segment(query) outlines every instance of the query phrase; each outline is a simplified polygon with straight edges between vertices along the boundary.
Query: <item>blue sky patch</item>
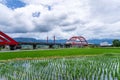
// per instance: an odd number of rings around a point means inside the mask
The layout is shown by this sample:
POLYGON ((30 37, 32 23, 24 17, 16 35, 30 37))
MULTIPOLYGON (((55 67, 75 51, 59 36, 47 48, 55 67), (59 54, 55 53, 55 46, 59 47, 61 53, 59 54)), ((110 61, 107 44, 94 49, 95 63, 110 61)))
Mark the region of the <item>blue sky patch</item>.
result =
POLYGON ((14 9, 22 7, 24 7, 26 4, 19 0, 6 0, 6 1, 5 5, 9 8, 14 9))
POLYGON ((33 15, 31 16, 35 17, 39 17, 40 16, 40 12, 35 12, 31 14, 33 15))
POLYGON ((51 6, 48 6, 48 10, 50 11, 52 9, 51 6))

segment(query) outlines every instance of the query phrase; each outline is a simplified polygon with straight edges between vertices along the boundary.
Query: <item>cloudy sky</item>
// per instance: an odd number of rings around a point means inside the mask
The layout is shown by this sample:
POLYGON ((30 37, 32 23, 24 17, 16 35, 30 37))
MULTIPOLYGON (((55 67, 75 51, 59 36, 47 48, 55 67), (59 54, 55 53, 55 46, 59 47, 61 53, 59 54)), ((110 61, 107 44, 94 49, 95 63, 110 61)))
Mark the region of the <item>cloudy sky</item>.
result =
POLYGON ((76 36, 83 36, 88 39, 93 39, 100 38, 98 39, 105 38, 110 38, 114 39, 115 38, 119 38, 120 40, 120 0, 0 0, 0 30, 8 34, 12 37, 29 37, 39 39, 46 39, 46 38, 48 35, 51 40, 54 35, 58 38, 56 39, 68 39, 69 37, 76 36))

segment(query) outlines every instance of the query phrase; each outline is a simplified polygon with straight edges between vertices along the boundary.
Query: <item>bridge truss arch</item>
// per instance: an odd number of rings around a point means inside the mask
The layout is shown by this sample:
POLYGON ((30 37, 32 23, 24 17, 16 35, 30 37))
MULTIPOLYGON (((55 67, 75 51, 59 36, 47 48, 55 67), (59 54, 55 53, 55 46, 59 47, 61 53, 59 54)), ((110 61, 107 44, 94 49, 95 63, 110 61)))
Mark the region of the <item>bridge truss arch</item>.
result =
POLYGON ((18 45, 18 42, 17 42, 6 34, 1 31, 0 32, 0 46, 4 46, 9 45, 11 49, 15 49, 13 48, 18 45))
POLYGON ((73 46, 79 47, 88 46, 88 43, 86 39, 82 36, 74 36, 72 37, 68 40, 67 40, 66 44, 71 44, 73 46))

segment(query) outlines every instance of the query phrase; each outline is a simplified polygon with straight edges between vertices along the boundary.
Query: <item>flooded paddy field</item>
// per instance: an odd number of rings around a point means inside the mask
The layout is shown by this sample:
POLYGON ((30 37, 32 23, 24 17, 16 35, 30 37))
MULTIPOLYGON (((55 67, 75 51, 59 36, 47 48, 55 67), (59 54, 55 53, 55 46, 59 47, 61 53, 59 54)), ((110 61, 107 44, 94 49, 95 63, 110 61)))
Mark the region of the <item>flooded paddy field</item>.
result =
POLYGON ((82 57, 68 58, 50 59, 34 60, 17 60, 4 62, 0 62, 0 80, 120 80, 120 56, 110 56, 102 55, 100 56, 86 56, 82 57))

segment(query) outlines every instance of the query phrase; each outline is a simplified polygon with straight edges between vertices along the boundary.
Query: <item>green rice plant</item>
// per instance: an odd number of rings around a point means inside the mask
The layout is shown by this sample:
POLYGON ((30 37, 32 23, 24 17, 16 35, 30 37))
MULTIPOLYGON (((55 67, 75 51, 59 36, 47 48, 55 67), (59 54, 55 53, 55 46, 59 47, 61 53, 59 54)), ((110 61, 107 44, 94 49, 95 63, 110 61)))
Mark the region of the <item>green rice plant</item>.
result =
POLYGON ((35 59, 31 60, 22 60, 12 61, 4 62, 1 64, 0 65, 0 79, 6 78, 4 79, 8 80, 111 80, 116 79, 114 80, 119 80, 120 78, 119 74, 120 74, 119 68, 120 68, 119 64, 120 62, 120 58, 118 55, 117 57, 113 56, 106 56, 102 55, 104 56, 90 56, 84 57, 68 58, 50 59, 45 59, 39 60, 35 59))

